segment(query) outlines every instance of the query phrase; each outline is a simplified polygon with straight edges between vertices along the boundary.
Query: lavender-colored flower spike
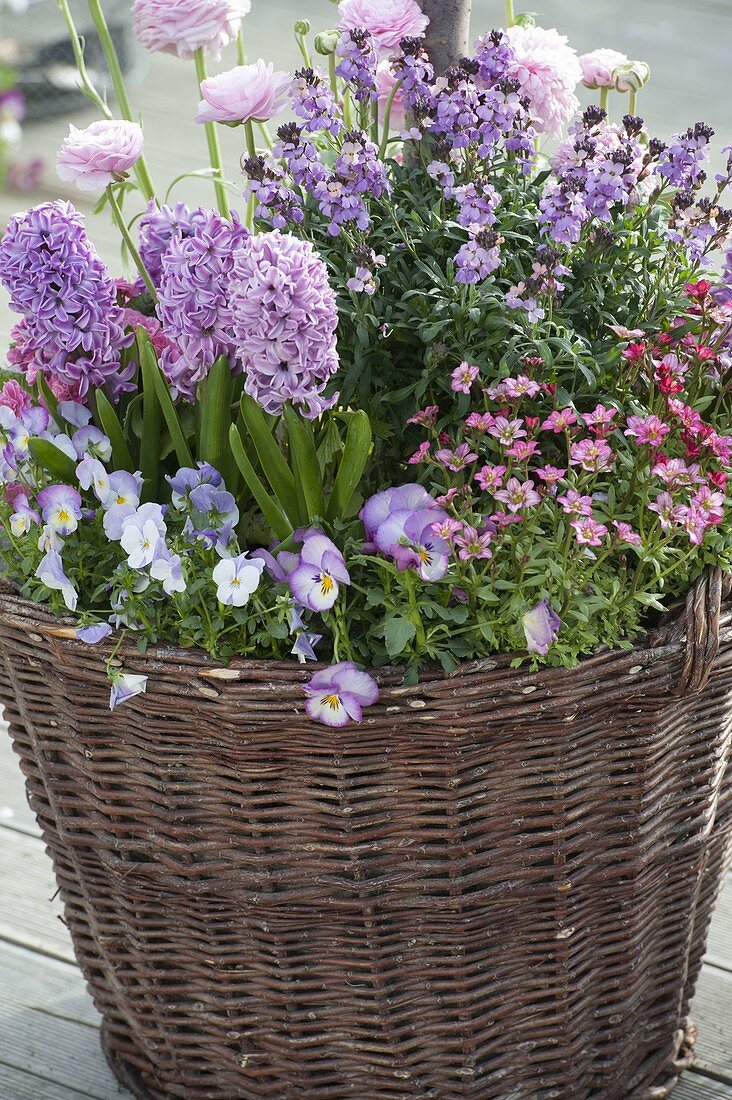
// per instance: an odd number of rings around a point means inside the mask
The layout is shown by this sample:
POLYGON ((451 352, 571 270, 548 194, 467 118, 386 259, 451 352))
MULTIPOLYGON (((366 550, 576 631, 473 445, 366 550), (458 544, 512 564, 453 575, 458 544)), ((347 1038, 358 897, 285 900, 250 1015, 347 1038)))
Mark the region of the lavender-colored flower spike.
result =
POLYGON ((310 718, 332 727, 343 727, 351 721, 361 722, 363 707, 375 704, 379 696, 378 686, 369 674, 358 669, 351 662, 342 662, 315 674, 307 685, 303 685, 303 690, 308 697, 306 704, 306 710, 310 718))
POLYGON ((183 201, 172 207, 165 205, 158 206, 156 200, 152 199, 139 223, 139 252, 144 265, 156 287, 159 285, 163 268, 162 262, 173 240, 184 240, 192 236, 196 228, 205 225, 209 213, 203 208, 191 210, 183 201))
POLYGON ((545 656, 556 639, 561 626, 561 620, 559 616, 551 607, 548 600, 544 599, 522 617, 522 626, 525 633, 528 652, 534 653, 545 656))
POLYGON ((208 212, 204 222, 197 222, 188 237, 171 236, 170 246, 162 260, 158 312, 164 333, 176 346, 181 356, 175 357, 165 351, 160 366, 177 392, 192 401, 198 383, 204 378, 216 358, 221 355, 235 358, 236 348, 232 327, 231 287, 236 256, 246 253, 249 234, 233 214, 231 222, 214 212, 208 212))
POLYGON ((300 405, 306 416, 314 417, 328 406, 323 396, 327 384, 339 365, 336 347, 337 305, 324 262, 309 243, 277 231, 253 237, 248 246, 237 253, 230 291, 230 303, 238 354, 246 377, 245 390, 270 413, 280 413, 287 401, 300 405))
POLYGON ((27 357, 22 366, 31 383, 39 372, 77 396, 84 397, 89 387, 109 386, 115 393, 127 385, 127 375, 121 372, 121 351, 132 343, 132 335, 125 332, 123 311, 116 305, 116 287, 87 236, 82 216, 69 203, 57 201, 40 205, 11 219, 0 245, 0 279, 10 295, 11 308, 24 316, 27 357))

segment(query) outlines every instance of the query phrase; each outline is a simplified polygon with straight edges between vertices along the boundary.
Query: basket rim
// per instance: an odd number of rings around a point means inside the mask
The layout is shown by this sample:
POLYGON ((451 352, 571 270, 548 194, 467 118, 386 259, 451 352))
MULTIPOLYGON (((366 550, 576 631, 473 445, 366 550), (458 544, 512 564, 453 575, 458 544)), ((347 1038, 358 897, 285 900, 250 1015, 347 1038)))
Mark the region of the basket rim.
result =
MULTIPOLYGON (((631 675, 644 671, 660 659, 684 650, 691 599, 698 586, 698 581, 686 598, 679 598, 671 604, 656 627, 637 638, 631 647, 602 648, 580 659, 573 667, 519 665, 513 670, 519 690, 531 684, 550 693, 572 678, 583 678, 583 674, 613 663, 628 664, 631 675)), ((142 654, 131 641, 124 641, 116 657, 127 665, 187 668, 191 673, 222 687, 226 683, 254 679, 290 680, 293 685, 302 684, 318 670, 327 668, 333 662, 308 662, 306 666, 294 660, 277 660, 237 656, 226 662, 213 660, 207 652, 197 647, 184 648, 173 644, 150 645, 142 654)), ((91 647, 76 638, 77 620, 70 615, 56 616, 41 603, 22 597, 7 578, 0 576, 0 630, 4 621, 27 630, 31 628, 52 642, 108 656, 113 646, 108 639, 91 647)), ((435 684, 480 674, 505 674, 518 653, 497 653, 460 664, 449 673, 439 666, 426 666, 416 684, 404 685, 404 666, 384 666, 367 669, 381 686, 399 690, 399 694, 419 694, 427 684, 435 684)), ((732 640, 732 595, 728 595, 723 604, 725 634, 732 640)), ((732 574, 728 574, 728 587, 732 587, 732 574)))

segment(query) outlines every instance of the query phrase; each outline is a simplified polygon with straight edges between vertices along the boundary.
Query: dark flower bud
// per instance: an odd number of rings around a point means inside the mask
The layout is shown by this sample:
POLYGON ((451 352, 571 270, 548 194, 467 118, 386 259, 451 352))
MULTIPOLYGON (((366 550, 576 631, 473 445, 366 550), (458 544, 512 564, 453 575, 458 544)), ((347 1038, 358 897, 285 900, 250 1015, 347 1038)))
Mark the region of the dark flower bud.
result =
POLYGON ((582 117, 584 125, 588 128, 592 128, 603 122, 607 116, 607 112, 602 108, 597 105, 590 105, 584 110, 582 117))
POLYGON ((623 116, 622 121, 626 131, 630 136, 634 136, 640 133, 643 130, 644 120, 639 116, 627 114, 623 116))
POLYGON ((651 159, 657 159, 667 149, 667 144, 659 138, 652 138, 649 143, 648 150, 651 159))

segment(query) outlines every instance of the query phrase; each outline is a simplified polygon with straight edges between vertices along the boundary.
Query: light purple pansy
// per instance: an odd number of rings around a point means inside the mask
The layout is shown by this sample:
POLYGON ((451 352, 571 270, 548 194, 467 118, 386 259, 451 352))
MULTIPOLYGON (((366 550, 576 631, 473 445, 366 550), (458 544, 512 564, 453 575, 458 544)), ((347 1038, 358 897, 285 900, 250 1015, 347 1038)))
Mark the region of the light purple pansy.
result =
POLYGON ((360 722, 363 716, 362 712, 364 707, 375 704, 380 696, 377 684, 369 674, 358 669, 353 663, 343 662, 315 673, 307 685, 303 685, 303 690, 307 696, 306 710, 310 718, 332 727, 343 727, 351 721, 360 722))
POLYGON ((41 518, 39 513, 30 506, 28 499, 25 493, 20 493, 15 499, 13 507, 14 511, 10 518, 10 528, 13 535, 17 537, 27 534, 32 525, 39 524, 41 518))
POLYGON ((87 454, 76 468, 76 474, 81 488, 85 490, 92 488, 97 499, 103 504, 110 494, 110 485, 109 476, 105 467, 99 459, 87 454))
POLYGON ((77 593, 72 583, 64 572, 62 559, 57 550, 49 550, 41 561, 35 575, 44 585, 52 590, 60 591, 67 607, 71 611, 75 611, 77 604, 77 593))
POLYGON ((140 694, 146 692, 148 677, 144 675, 124 673, 113 669, 110 673, 111 685, 109 708, 111 710, 140 694))
POLYGON ((113 454, 110 441, 106 435, 93 425, 88 425, 77 430, 72 437, 72 442, 79 460, 86 455, 99 459, 104 462, 108 462, 113 454))
POLYGON ((42 510, 43 520, 53 531, 62 536, 66 536, 74 532, 78 526, 78 522, 81 517, 81 496, 75 488, 65 485, 51 485, 40 491, 37 496, 37 501, 42 510))
POLYGON ((423 486, 415 483, 391 488, 374 495, 365 504, 360 514, 365 529, 367 540, 372 542, 379 527, 393 512, 400 511, 414 512, 420 509, 434 505, 434 500, 423 486))
POLYGON ((289 577, 290 589, 294 598, 304 607, 317 612, 321 612, 332 608, 338 597, 340 584, 350 584, 350 576, 341 553, 334 543, 321 532, 305 532, 303 545, 299 557, 299 564, 289 577))
POLYGON ((186 584, 183 574, 181 557, 170 552, 163 539, 160 539, 155 547, 154 556, 150 568, 150 577, 162 582, 163 589, 167 595, 172 595, 177 592, 182 592, 186 590, 186 584))
POLYGON ((173 476, 167 476, 171 489, 171 498, 173 506, 177 509, 186 509, 190 492, 198 486, 207 484, 217 488, 223 487, 223 479, 221 475, 214 467, 207 463, 199 462, 196 468, 183 467, 173 476))
POLYGON ((434 532, 434 525, 442 522, 449 517, 441 508, 421 508, 416 512, 396 511, 376 531, 376 544, 378 549, 395 560, 400 570, 414 568, 423 581, 432 582, 441 579, 448 570, 451 552, 449 544, 434 532))
POLYGON ((522 624, 526 638, 527 648, 529 652, 545 656, 556 639, 561 626, 560 616, 554 611, 548 601, 544 599, 522 617, 522 624))
POLYGON ((90 422, 92 418, 92 413, 87 407, 72 401, 58 402, 58 412, 60 417, 67 423, 75 427, 80 428, 86 427, 90 422))
POLYGON ((106 623, 98 623, 78 628, 76 632, 77 639, 87 644, 92 645, 97 644, 109 636, 112 632, 112 628, 110 624, 106 623))

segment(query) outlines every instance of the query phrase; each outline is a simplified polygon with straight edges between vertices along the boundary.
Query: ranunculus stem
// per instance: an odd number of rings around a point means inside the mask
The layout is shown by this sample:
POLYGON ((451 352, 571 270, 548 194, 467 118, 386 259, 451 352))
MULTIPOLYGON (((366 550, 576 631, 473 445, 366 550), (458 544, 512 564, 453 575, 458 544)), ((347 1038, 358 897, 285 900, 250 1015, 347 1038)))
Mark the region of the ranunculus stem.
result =
MULTIPOLYGON (((230 208, 227 191, 223 179, 223 171, 220 147, 215 122, 206 122, 205 127, 211 166, 215 174, 214 183, 219 211, 225 217, 230 217, 230 208)), ((199 88, 207 76, 203 49, 199 48, 194 55, 199 88)))
POLYGON ((610 89, 607 87, 602 87, 600 90, 600 107, 606 111, 606 114, 608 110, 609 94, 610 89))
POLYGON ((242 66, 246 64, 246 55, 244 39, 243 29, 241 26, 238 31, 236 40, 237 60, 238 65, 242 66))
MULTIPOLYGON (((88 0, 88 6, 105 58, 122 116, 129 121, 137 121, 134 117, 127 93, 123 75, 115 47, 99 0, 88 0)), ((145 159, 142 155, 134 168, 141 190, 148 200, 154 197, 155 192, 145 159)), ((68 0, 59 0, 63 7, 68 7, 68 0)), ((74 30, 72 37, 76 35, 74 30)))
POLYGON ((253 159, 257 157, 257 151, 252 120, 248 120, 244 125, 248 156, 253 159))
POLYGON ((152 297, 153 301, 157 303, 158 299, 157 292, 150 276, 141 258, 138 250, 133 240, 114 191, 114 187, 111 183, 106 190, 113 217, 122 235, 125 245, 147 288, 152 297))
POLYGON ((402 85, 403 79, 396 81, 389 95, 385 108, 382 126, 382 139, 379 151, 379 159, 383 160, 386 154, 389 139, 391 115, 394 102, 397 94, 402 85))
POLYGON ((637 105, 637 92, 635 88, 631 88, 629 94, 629 109, 628 113, 632 116, 636 115, 637 105))
POLYGON ((505 0, 505 14, 507 27, 513 26, 515 22, 514 0, 505 0))

